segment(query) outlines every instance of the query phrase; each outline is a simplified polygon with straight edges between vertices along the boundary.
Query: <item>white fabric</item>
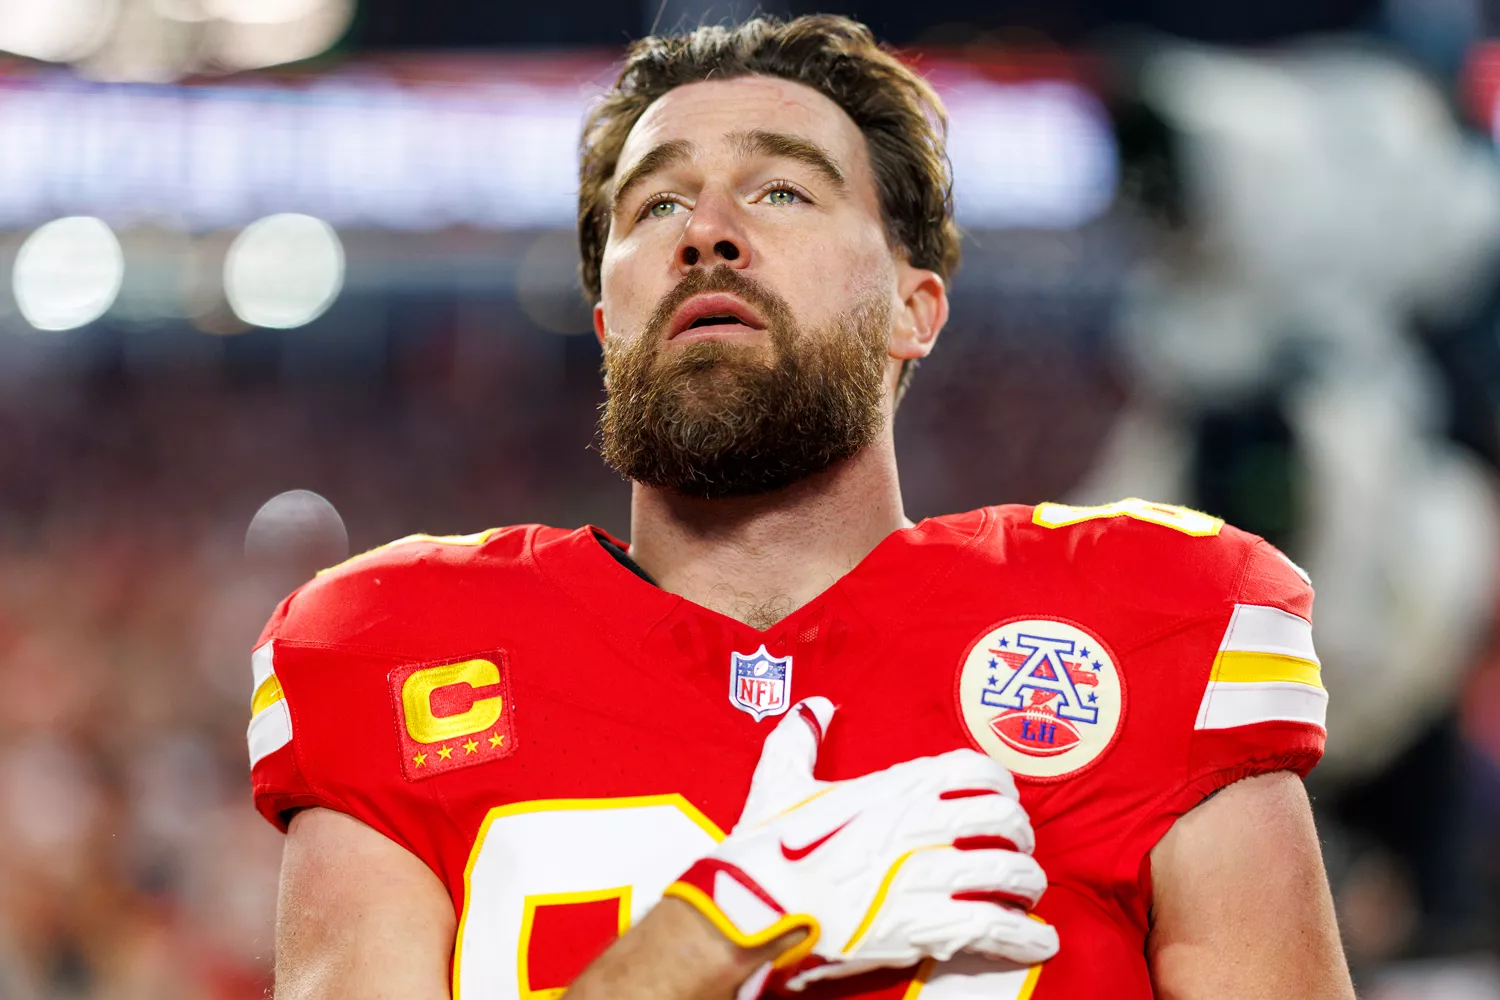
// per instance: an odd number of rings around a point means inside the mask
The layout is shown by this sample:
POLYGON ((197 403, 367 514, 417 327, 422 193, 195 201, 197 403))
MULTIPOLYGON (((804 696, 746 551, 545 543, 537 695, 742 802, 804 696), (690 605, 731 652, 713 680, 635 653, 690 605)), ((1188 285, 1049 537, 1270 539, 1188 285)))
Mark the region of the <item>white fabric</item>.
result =
POLYGON ((715 879, 713 897, 720 911, 737 927, 744 931, 752 932, 771 927, 781 918, 781 914, 769 906, 734 878, 723 872, 718 872, 715 879))
POLYGON ((742 870, 789 914, 811 914, 821 929, 812 954, 828 962, 793 974, 787 985, 794 990, 819 979, 845 977, 879 967, 907 967, 929 957, 945 960, 962 951, 1029 965, 1052 957, 1059 947, 1055 929, 1012 907, 986 901, 957 901, 953 893, 1002 891, 1036 904, 1046 886, 1046 875, 1031 855, 1035 838, 1009 771, 988 756, 966 749, 905 762, 859 778, 827 784, 811 777, 822 738, 835 707, 825 698, 811 698, 794 707, 767 738, 739 824, 710 856, 742 870), (1005 838, 1018 849, 958 850, 955 839, 978 836, 1005 838), (982 789, 985 793, 943 800, 942 792, 982 789), (802 715, 803 705, 816 720, 816 726, 802 715))
POLYGON ((1312 625, 1305 619, 1274 607, 1242 604, 1236 606, 1221 645, 1221 651, 1261 652, 1288 656, 1318 662, 1312 639, 1312 625))
POLYGON ((289 743, 292 738, 292 725, 286 700, 281 699, 262 710, 251 719, 247 732, 251 768, 255 767, 261 759, 289 743))
POLYGON ((1293 682, 1276 681, 1272 682, 1210 682, 1201 703, 1195 729, 1223 729, 1270 721, 1292 721, 1310 723, 1324 728, 1329 695, 1323 688, 1293 682))
POLYGON ((273 674, 273 641, 268 641, 253 651, 252 656, 253 683, 252 692, 258 691, 267 678, 273 674))

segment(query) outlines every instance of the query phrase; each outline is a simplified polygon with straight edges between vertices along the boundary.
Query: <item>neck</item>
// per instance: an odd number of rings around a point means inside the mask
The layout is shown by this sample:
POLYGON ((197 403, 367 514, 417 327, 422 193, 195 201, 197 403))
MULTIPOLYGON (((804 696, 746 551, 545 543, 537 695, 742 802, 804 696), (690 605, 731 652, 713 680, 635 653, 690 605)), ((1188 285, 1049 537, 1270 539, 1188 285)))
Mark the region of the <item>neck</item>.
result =
POLYGON ((883 434, 854 457, 788 488, 760 496, 719 500, 696 499, 635 484, 632 497, 631 556, 662 588, 760 629, 766 629, 810 601, 856 565, 891 532, 910 525, 903 512, 890 425, 883 434))

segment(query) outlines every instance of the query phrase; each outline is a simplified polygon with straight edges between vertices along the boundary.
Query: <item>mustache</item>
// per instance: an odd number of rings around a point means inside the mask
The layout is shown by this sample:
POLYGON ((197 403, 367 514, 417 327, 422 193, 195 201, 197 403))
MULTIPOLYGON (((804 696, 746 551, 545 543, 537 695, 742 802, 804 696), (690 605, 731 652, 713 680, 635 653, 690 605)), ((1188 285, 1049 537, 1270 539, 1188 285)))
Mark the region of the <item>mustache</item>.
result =
POLYGON ((647 342, 654 345, 661 342, 675 314, 685 301, 698 294, 713 292, 733 294, 743 299, 764 317, 773 335, 790 329, 791 309, 780 296, 730 265, 721 263, 710 269, 692 271, 661 299, 646 325, 647 342))

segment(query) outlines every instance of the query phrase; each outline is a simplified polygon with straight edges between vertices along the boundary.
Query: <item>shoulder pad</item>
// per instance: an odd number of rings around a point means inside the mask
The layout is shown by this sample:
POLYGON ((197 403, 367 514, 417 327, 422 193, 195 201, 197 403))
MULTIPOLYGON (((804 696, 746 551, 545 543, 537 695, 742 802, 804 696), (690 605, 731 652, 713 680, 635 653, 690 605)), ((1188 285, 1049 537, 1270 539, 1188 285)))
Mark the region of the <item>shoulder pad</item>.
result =
POLYGON ((315 579, 335 576, 358 567, 386 567, 407 565, 435 557, 449 561, 462 561, 469 552, 483 545, 498 533, 509 529, 491 528, 479 532, 463 535, 436 536, 424 533, 414 533, 381 545, 317 572, 315 579))
MULTIPOLYGON (((1246 584, 1246 575, 1266 561, 1252 556, 1259 546, 1275 554, 1276 550, 1255 535, 1240 530, 1211 515, 1185 507, 1130 498, 1108 504, 1084 507, 1044 502, 1029 511, 1030 527, 1044 529, 1034 538, 1039 544, 1060 544, 1071 567, 1130 603, 1188 616, 1209 612, 1234 601, 1246 584)), ((1029 512, 1020 507, 1012 516, 1018 522, 1029 512)), ((1277 553, 1277 562, 1292 565, 1277 553)))
POLYGON ((321 571, 282 602, 261 635, 260 643, 272 638, 330 644, 361 641, 372 629, 393 616, 392 608, 401 608, 404 615, 417 616, 424 607, 440 606, 451 592, 453 575, 519 563, 533 525, 490 529, 470 535, 442 536, 414 534, 378 547, 321 571))

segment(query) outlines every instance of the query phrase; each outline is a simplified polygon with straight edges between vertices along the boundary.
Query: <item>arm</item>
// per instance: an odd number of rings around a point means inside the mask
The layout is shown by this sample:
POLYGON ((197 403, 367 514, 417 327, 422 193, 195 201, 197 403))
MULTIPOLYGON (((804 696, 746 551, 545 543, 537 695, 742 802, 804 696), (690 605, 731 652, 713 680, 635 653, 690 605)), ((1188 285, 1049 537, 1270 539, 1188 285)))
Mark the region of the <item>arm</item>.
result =
POLYGON ((565 994, 568 1000, 731 1000, 741 984, 757 970, 800 940, 805 932, 799 929, 755 950, 739 948, 723 935, 694 907, 677 898, 664 898, 632 929, 589 966, 565 994))
POLYGON ((1154 896, 1148 958, 1157 996, 1167 1000, 1258 1000, 1294 996, 1317 1000, 1353 1000, 1354 992, 1338 936, 1333 906, 1307 796, 1299 779, 1289 772, 1276 772, 1237 781, 1178 820, 1150 854, 1154 896))
MULTIPOLYGON (((447 1000, 450 995, 451 962, 456 928, 453 906, 445 887, 425 863, 366 824, 331 809, 313 808, 296 813, 289 828, 282 867, 276 938, 275 1000, 447 1000)), ((687 903, 667 898, 588 969, 567 993, 570 1000, 646 1000, 729 1000, 743 980, 794 942, 791 936, 754 951, 737 948, 687 903)))
POLYGON ((336 997, 354 1000, 445 1000, 449 997, 450 963, 456 926, 453 905, 443 884, 424 862, 361 821, 324 807, 300 811, 292 818, 283 855, 276 932, 275 1000, 314 1000, 336 997))

